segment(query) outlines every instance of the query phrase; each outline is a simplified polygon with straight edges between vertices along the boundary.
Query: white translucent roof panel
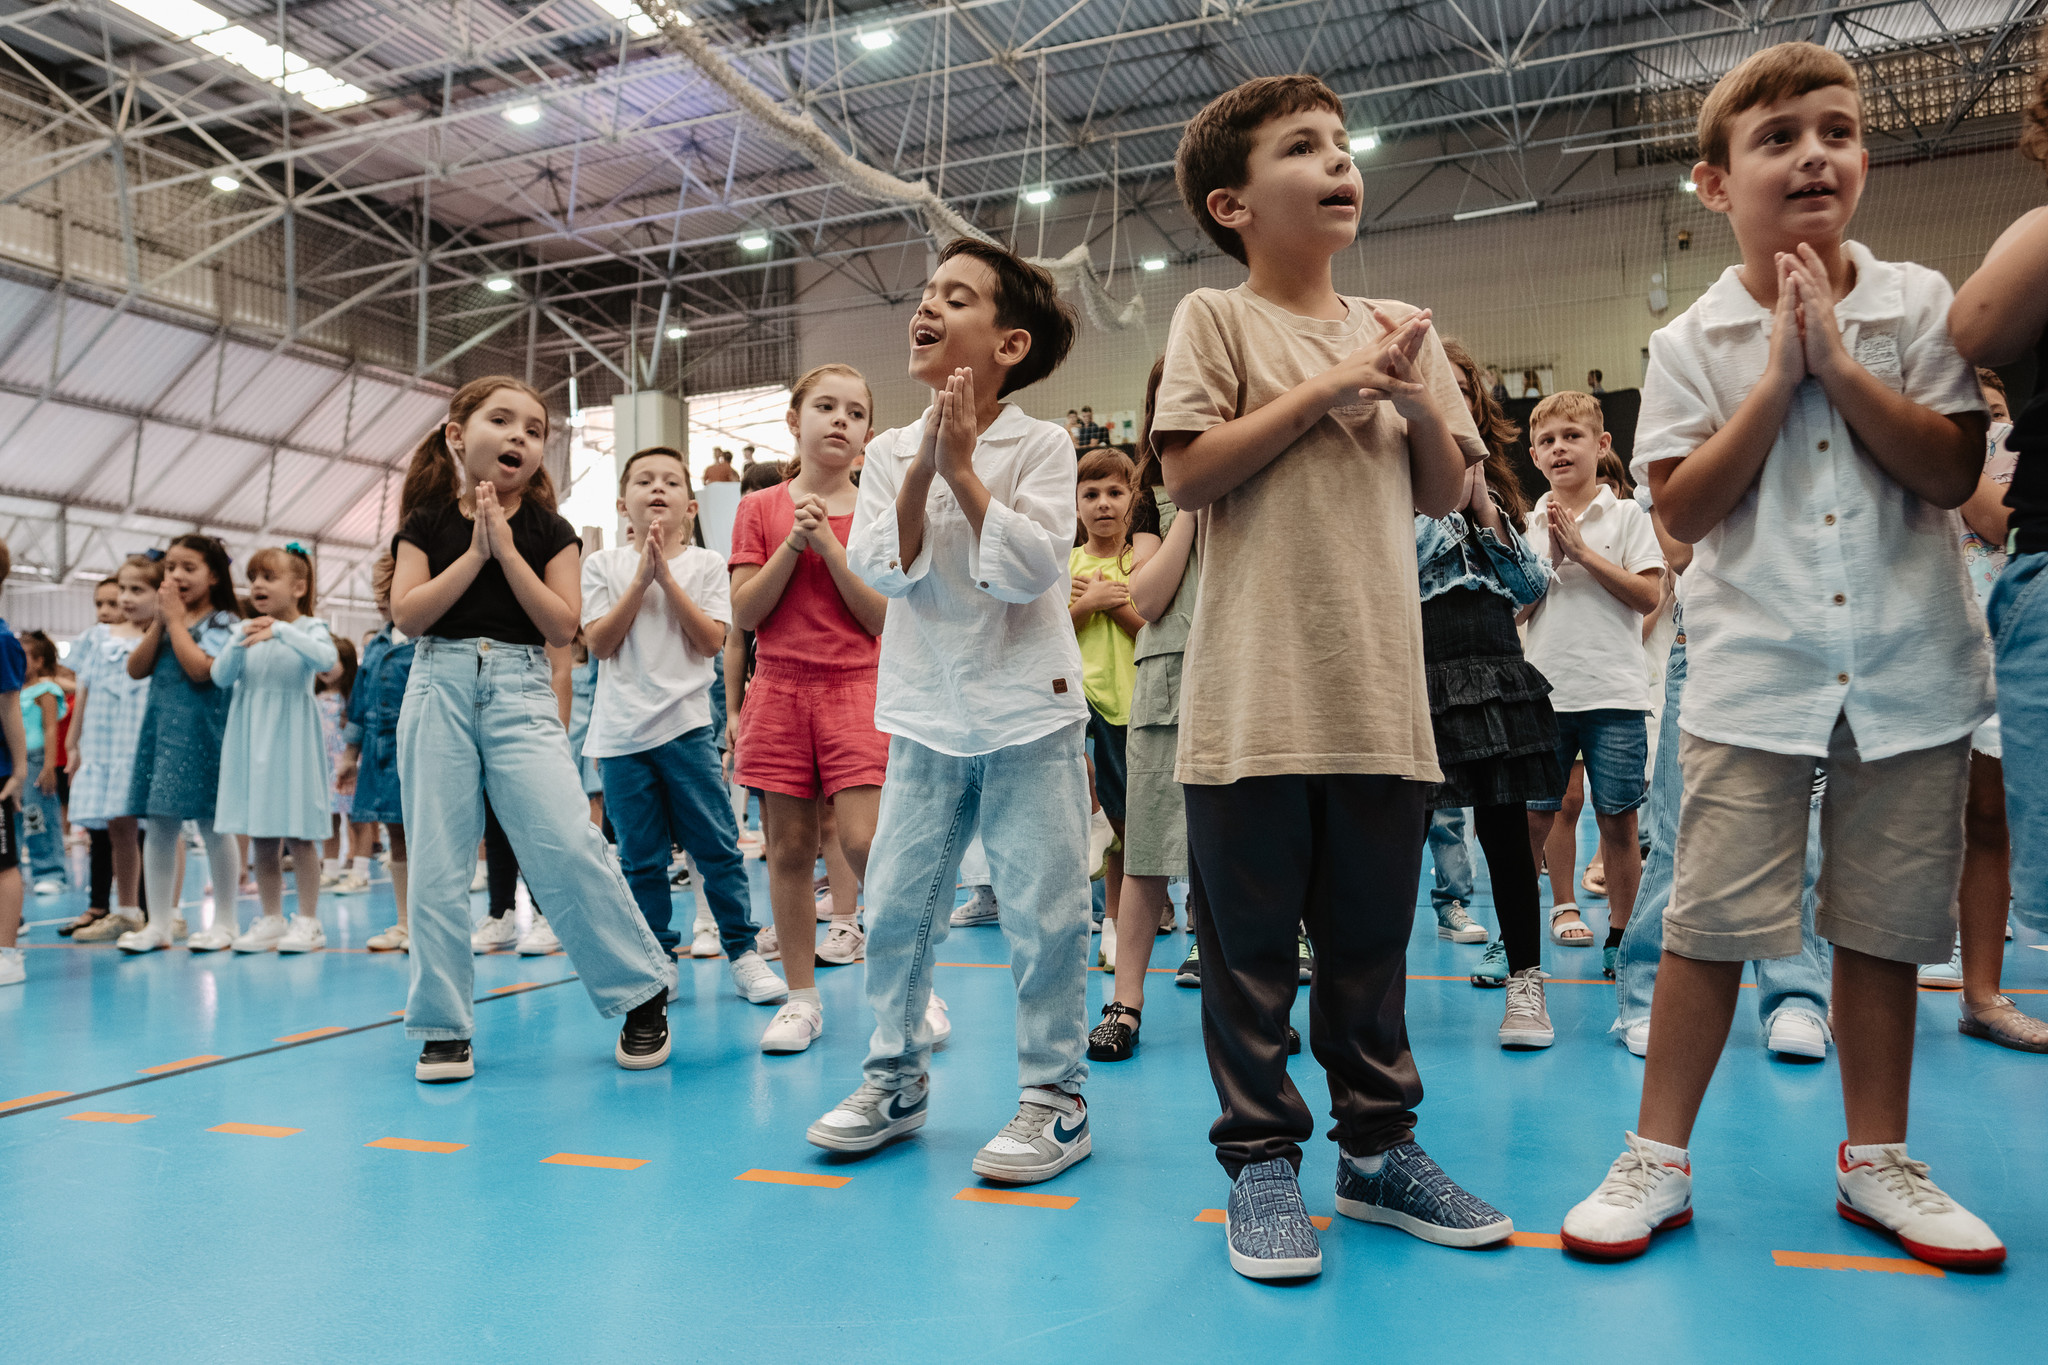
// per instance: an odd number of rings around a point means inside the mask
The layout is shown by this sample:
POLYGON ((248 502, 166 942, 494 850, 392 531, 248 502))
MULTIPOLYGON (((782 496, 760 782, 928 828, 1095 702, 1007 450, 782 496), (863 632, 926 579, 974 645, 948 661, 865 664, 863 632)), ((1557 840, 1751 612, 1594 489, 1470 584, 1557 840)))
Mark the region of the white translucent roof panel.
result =
MULTIPOLYGON (((214 434, 200 436, 183 457, 168 470, 144 503, 150 510, 203 520, 212 517, 216 508, 250 480, 261 481, 267 450, 264 446, 214 434)), ((190 441, 193 433, 182 433, 190 441)))
POLYGON ((133 428, 127 418, 46 401, 38 408, 31 402, 22 417, 0 426, 0 485, 14 491, 57 496, 67 495, 86 468, 133 428))
POLYGON ((0 354, 6 354, 14 344, 18 335, 29 323, 46 294, 47 290, 0 278, 0 354))
MULTIPOLYGON (((90 401, 139 408, 152 404, 213 342, 206 333, 131 314, 115 318, 59 387, 58 392, 90 401)), ((67 315, 67 337, 75 332, 80 319, 67 315)))
POLYGON ((386 540, 395 532, 399 500, 403 479, 402 471, 394 470, 377 485, 364 492, 352 505, 333 519, 325 533, 329 538, 352 543, 365 544, 386 540))
POLYGON ((445 420, 449 396, 445 392, 401 391, 392 386, 377 386, 384 390, 384 400, 374 404, 366 413, 363 396, 359 393, 356 417, 356 431, 349 447, 350 451, 376 460, 404 465, 413 447, 438 421, 445 420))
POLYGON ((218 400, 224 409, 241 396, 245 388, 260 393, 262 384, 267 383, 279 359, 266 350, 230 341, 222 358, 209 357, 190 371, 157 405, 157 412, 200 424, 206 422, 213 411, 218 374, 218 400))
POLYGON ((280 524, 279 514, 321 471, 327 461, 320 456, 282 449, 248 475, 239 488, 232 488, 214 514, 219 521, 251 525, 280 524))
POLYGON ((336 536, 332 529, 335 522, 367 491, 374 492, 379 472, 358 464, 322 461, 323 465, 286 503, 273 508, 273 524, 318 534, 323 538, 358 538, 336 536))
POLYGON ((252 384, 230 402, 224 389, 221 425, 231 429, 281 438, 292 434, 304 418, 338 382, 346 388, 346 373, 340 369, 280 355, 263 371, 259 382, 252 384))

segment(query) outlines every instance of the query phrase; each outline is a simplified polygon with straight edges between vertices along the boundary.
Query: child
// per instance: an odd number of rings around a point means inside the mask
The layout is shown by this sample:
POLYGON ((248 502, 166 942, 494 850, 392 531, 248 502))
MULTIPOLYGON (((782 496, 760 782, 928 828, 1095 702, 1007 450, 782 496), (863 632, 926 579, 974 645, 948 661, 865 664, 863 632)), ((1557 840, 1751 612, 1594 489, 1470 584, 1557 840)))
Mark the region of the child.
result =
MULTIPOLYGON (((1416 517, 1414 530, 1422 596, 1424 651, 1436 752, 1446 778, 1430 794, 1432 810, 1472 808, 1474 829, 1488 865, 1500 932, 1470 979, 1476 984, 1504 986, 1507 993, 1498 1038, 1503 1048, 1536 1049, 1551 1046, 1555 1034, 1546 1009, 1541 962, 1540 897, 1527 829, 1526 802, 1563 786, 1549 683, 1524 657, 1514 621, 1517 611, 1540 600, 1549 588, 1549 573, 1515 528, 1529 508, 1504 447, 1518 432, 1480 387, 1474 363, 1462 345, 1446 340, 1444 350, 1468 410, 1488 447, 1487 460, 1471 472, 1465 505, 1444 518, 1416 517)), ((1453 937, 1440 922, 1439 937, 1453 937)))
POLYGON ((927 1010, 936 945, 944 940, 964 846, 979 817, 1015 979, 1020 1099, 1015 1117, 975 1155, 974 1172, 1013 1185, 1050 1179, 1091 1151, 1085 1102, 1086 971, 1090 908, 1080 655, 1064 607, 1074 526, 1074 449, 1058 425, 1033 419, 1003 398, 1053 373, 1072 345, 1074 323, 1047 273, 979 239, 959 238, 946 247, 909 323, 910 376, 933 390, 934 400, 919 422, 871 441, 848 553, 858 575, 889 600, 878 675, 876 726, 893 736, 868 881, 868 998, 877 1018, 860 1087, 809 1127, 812 1144, 840 1152, 868 1152, 926 1122, 933 1029, 927 1010))
POLYGON ((233 689, 221 759, 221 778, 214 824, 218 831, 249 835, 262 914, 231 944, 234 952, 302 953, 324 949, 327 941, 316 914, 321 872, 319 844, 333 823, 332 788, 315 690, 317 676, 335 667, 339 656, 327 623, 315 617, 314 568, 309 554, 296 543, 256 551, 247 566, 251 606, 258 615, 234 627, 234 641, 217 656, 211 668, 216 687, 233 689), (296 913, 288 924, 282 912, 283 884, 282 855, 288 843, 298 895, 296 913))
POLYGON ((409 868, 396 754, 398 720, 414 660, 415 642, 399 630, 391 618, 391 591, 396 561, 388 550, 379 555, 370 573, 373 595, 384 624, 367 642, 349 699, 344 752, 338 768, 337 784, 351 791, 351 847, 367 851, 374 840, 376 824, 384 824, 387 850, 384 863, 391 880, 397 924, 365 941, 365 947, 374 952, 409 950, 409 868))
POLYGON ((579 543, 573 528, 555 512, 553 490, 541 462, 550 419, 541 396, 517 379, 488 375, 465 384, 452 398, 448 419, 415 447, 402 494, 391 599, 396 626, 419 639, 396 735, 406 828, 419 852, 418 915, 412 925, 407 1035, 424 1043, 414 1074, 425 1083, 465 1080, 474 1075, 469 887, 487 791, 593 1002, 605 1017, 626 1015, 613 1056, 623 1069, 660 1067, 671 1053, 665 1003, 675 970, 644 921, 600 831, 590 823, 550 680, 545 645, 567 645, 580 622, 579 543))
MULTIPOLYGON (((1127 739, 1135 674, 1135 635, 1146 623, 1130 604, 1130 528, 1135 470, 1127 455, 1101 446, 1081 455, 1076 470, 1076 499, 1080 541, 1069 552, 1069 613, 1083 659, 1083 692, 1089 708, 1088 738, 1091 743, 1095 802, 1118 840, 1125 831, 1127 739)), ((1108 852, 1104 874, 1106 922, 1118 919, 1124 868, 1120 848, 1108 852)), ((1158 916, 1156 906, 1145 932, 1143 955, 1148 955, 1158 916)), ((1116 952, 1118 933, 1111 927, 1105 939, 1110 955, 1116 952)))
POLYGON ((326 846, 331 855, 322 859, 321 889, 341 894, 362 894, 369 890, 369 843, 356 843, 352 818, 353 790, 342 788, 339 781, 340 765, 347 743, 345 732, 348 703, 359 672, 359 658, 354 642, 344 637, 333 638, 339 661, 316 679, 316 701, 319 711, 323 750, 335 782, 330 798, 332 834, 326 846))
MULTIPOLYGON (((734 620, 755 635, 756 672, 747 685, 736 771, 741 786, 760 791, 776 943, 781 947, 790 998, 761 1038, 763 1052, 799 1053, 822 1033, 822 1004, 815 985, 816 906, 813 883, 823 807, 832 809, 843 849, 857 878, 865 880, 888 759, 888 739, 875 728, 877 660, 887 601, 855 573, 845 549, 859 495, 850 478, 852 460, 866 449, 871 431, 872 395, 864 377, 848 365, 814 367, 795 383, 785 421, 797 448, 788 482, 744 497, 735 517, 731 569, 734 620)), ((827 936, 839 939, 834 953, 862 955, 864 946, 850 897, 827 936)))
MULTIPOLYGON (((19 697, 27 676, 27 660, 21 644, 4 620, 0 620, 0 738, 4 738, 5 771, 0 780, 0 986, 20 984, 25 980, 25 962, 17 943, 24 899, 17 833, 17 804, 28 769, 25 731, 19 697)), ((0 584, 11 573, 11 554, 4 542, 0 542, 0 584)))
MULTIPOLYGON (((1527 659, 1549 682, 1559 735, 1557 784, 1546 798, 1528 802, 1528 828, 1533 856, 1540 856, 1565 795, 1565 779, 1575 758, 1583 754, 1587 786, 1606 856, 1609 969, 1633 905, 1642 867, 1635 813, 1647 794, 1647 716, 1651 702, 1642 646, 1642 621, 1661 601, 1664 560, 1646 514, 1633 500, 1621 500, 1596 478, 1601 456, 1612 452, 1599 401, 1588 394, 1567 390, 1541 400, 1530 417, 1532 458, 1551 483, 1528 517, 1528 545, 1549 562, 1556 580, 1540 603, 1524 611, 1527 659)), ((1562 946, 1589 946, 1595 941, 1572 900, 1554 901, 1550 914, 1551 938, 1562 946)), ((1569 888, 1573 869, 1551 862, 1553 884, 1569 888)))
POLYGON ((23 849, 27 854, 33 893, 38 896, 62 894, 68 884, 61 833, 60 797, 59 728, 70 709, 57 676, 59 662, 55 644, 46 633, 34 629, 19 637, 28 661, 28 684, 20 691, 29 766, 22 792, 23 849))
POLYGON ((210 536, 190 534, 173 538, 161 561, 162 576, 147 629, 130 654, 126 666, 130 678, 150 682, 130 784, 127 809, 145 819, 144 873, 152 915, 148 924, 115 940, 124 951, 145 952, 167 947, 178 938, 181 825, 193 820, 206 852, 214 893, 213 916, 207 928, 190 936, 187 947, 200 952, 228 949, 238 935, 235 898, 243 861, 234 835, 215 829, 222 748, 232 693, 212 679, 213 661, 229 644, 241 610, 232 586, 230 560, 222 543, 210 536))
POLYGON ((1251 270, 1246 285, 1188 294, 1172 321, 1154 430, 1170 495, 1182 513, 1201 512, 1202 587, 1187 647, 1176 775, 1186 786, 1192 884, 1207 907, 1197 920, 1205 1046, 1223 1112, 1209 1135, 1233 1184, 1226 1215, 1231 1266, 1251 1278, 1319 1274, 1322 1253, 1300 1197, 1297 1169, 1312 1117, 1286 1072, 1288 1013, 1298 985, 1298 925, 1317 951, 1311 995, 1311 1047, 1328 1076, 1339 1146, 1337 1209, 1348 1217, 1390 1224, 1442 1245, 1489 1245, 1511 1234, 1512 1221, 1456 1186, 1412 1139, 1422 1087, 1403 1024, 1405 956, 1419 879, 1429 785, 1439 780, 1422 661, 1421 613, 1415 583, 1413 513, 1447 514, 1467 489, 1466 467, 1486 454, 1425 311, 1337 294, 1330 259, 1354 246, 1363 190, 1336 95, 1312 76, 1249 81, 1211 102, 1184 131, 1175 169, 1185 203, 1214 241, 1251 270))
MULTIPOLYGON (((88 806, 95 806, 101 791, 79 792, 79 776, 84 765, 82 746, 84 741, 83 710, 88 685, 117 625, 131 630, 134 638, 141 632, 128 627, 121 605, 118 576, 109 576, 94 588, 95 624, 73 641, 70 653, 77 680, 67 743, 66 770, 74 796, 85 795, 88 806)), ((73 812, 75 826, 85 832, 89 850, 88 907, 84 914, 58 929, 60 935, 70 937, 80 929, 104 922, 111 914, 114 878, 112 843, 104 821, 96 812, 90 817, 73 812)), ((139 914, 134 924, 126 927, 141 927, 139 914)), ((126 782, 124 773, 121 790, 125 797, 126 782)), ((129 852, 134 852, 131 836, 129 852)))
POLYGON ((627 881, 649 930, 666 953, 678 948, 682 936, 671 924, 672 902, 669 874, 672 848, 679 841, 694 860, 702 893, 713 911, 737 993, 755 1004, 785 999, 787 988, 754 950, 747 880, 711 727, 709 688, 731 615, 725 566, 715 552, 689 542, 697 509, 682 453, 658 445, 634 452, 621 468, 618 509, 632 527, 633 543, 592 553, 582 565, 583 628, 600 670, 585 749, 600 767, 627 881))
POLYGON ((1745 959, 1797 953, 1809 810, 1816 764, 1826 772, 1816 930, 1835 945, 1833 1006, 1848 1133, 1834 1160, 1836 1208, 1845 1219, 1890 1231, 1910 1254, 1938 1265, 1995 1265, 2006 1252, 1989 1228, 1939 1189, 1905 1147, 1919 962, 1938 955, 1954 933, 1970 734, 1991 712, 1987 640, 1971 609, 1952 510, 1975 490, 1983 464, 1982 397, 1944 330, 1950 288, 1934 270, 1882 262, 1844 236, 1867 176, 1857 75, 1843 56, 1810 43, 1784 43, 1754 55, 1721 79, 1702 106, 1695 180, 1704 206, 1728 216, 1743 256, 1679 319, 1653 335, 1634 459, 1670 535, 1697 546, 1683 601, 1690 664, 1679 737, 1683 792, 1639 1121, 1603 1183, 1564 1218, 1563 1245, 1603 1259, 1642 1253, 1656 1230, 1691 1221, 1688 1139, 1728 1032, 1745 959))

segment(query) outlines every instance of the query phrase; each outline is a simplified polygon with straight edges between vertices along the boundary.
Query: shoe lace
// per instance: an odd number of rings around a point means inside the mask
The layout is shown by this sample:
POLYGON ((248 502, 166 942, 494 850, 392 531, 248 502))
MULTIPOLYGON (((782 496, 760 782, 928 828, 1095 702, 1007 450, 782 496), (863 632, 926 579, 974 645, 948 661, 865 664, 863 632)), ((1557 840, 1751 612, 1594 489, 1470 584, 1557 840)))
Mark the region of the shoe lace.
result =
POLYGON ((885 1104, 891 1092, 885 1087, 872 1080, 865 1080, 856 1090, 836 1107, 839 1109, 858 1112, 865 1109, 879 1109, 885 1104))
POLYGON ((1953 1202, 1929 1177, 1929 1167, 1927 1163, 1905 1157, 1902 1153, 1888 1152, 1872 1164, 1877 1174, 1893 1194, 1919 1214, 1941 1214, 1953 1210, 1953 1202))
POLYGON ((1052 1106, 1025 1101, 1021 1105, 1017 1114, 997 1136, 1001 1138, 1009 1138, 1027 1144, 1044 1133, 1048 1120, 1056 1112, 1052 1106))
POLYGON ((1509 976, 1506 985, 1507 997, 1505 1013, 1535 1015, 1542 1012, 1545 999, 1542 981, 1533 975, 1527 977, 1518 974, 1509 976))
POLYGON ((1593 1196, 1600 1202, 1615 1207, 1626 1207, 1645 1202, 1656 1185, 1662 1181, 1668 1168, 1652 1154, 1630 1149, 1617 1158, 1609 1173, 1593 1196))

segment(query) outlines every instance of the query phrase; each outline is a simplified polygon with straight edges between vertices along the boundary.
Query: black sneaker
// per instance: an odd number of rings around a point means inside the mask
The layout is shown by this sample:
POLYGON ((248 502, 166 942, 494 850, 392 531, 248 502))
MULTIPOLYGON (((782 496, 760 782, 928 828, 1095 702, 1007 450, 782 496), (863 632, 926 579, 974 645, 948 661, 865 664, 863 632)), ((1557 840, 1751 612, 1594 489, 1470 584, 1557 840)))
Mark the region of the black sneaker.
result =
POLYGON ((475 1073, 471 1045, 468 1040, 434 1040, 426 1042, 417 1061, 415 1072, 416 1080, 428 1083, 443 1083, 471 1079, 475 1073))
POLYGON ((615 1059, 620 1067, 633 1070, 650 1069, 663 1065, 669 1058, 671 1046, 670 1033, 666 1017, 666 993, 662 992, 627 1013, 615 1050, 615 1059))
POLYGON ((1088 1036, 1087 1056, 1090 1060, 1108 1062, 1127 1060, 1135 1053, 1142 1011, 1112 1001, 1103 1008, 1103 1020, 1088 1036))
POLYGON ((1305 933, 1299 933, 1298 938, 1298 974, 1300 982, 1309 982, 1313 979, 1315 962, 1313 949, 1305 933))
POLYGON ((1299 1054, 1301 1050, 1301 1040, 1298 1030, 1291 1026, 1288 1030, 1288 1052, 1290 1056, 1299 1054))
POLYGON ((1175 984, 1182 987, 1199 987, 1201 979, 1198 945, 1191 943, 1188 955, 1177 970, 1175 977, 1175 984))

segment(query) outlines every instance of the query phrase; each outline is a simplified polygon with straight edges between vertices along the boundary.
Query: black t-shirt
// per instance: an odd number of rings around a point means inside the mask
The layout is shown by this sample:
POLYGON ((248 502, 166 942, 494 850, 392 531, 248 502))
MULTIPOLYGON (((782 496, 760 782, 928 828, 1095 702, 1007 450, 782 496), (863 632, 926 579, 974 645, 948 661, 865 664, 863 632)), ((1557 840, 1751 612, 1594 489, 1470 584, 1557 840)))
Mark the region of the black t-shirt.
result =
MULTIPOLYGON (((513 644, 544 645, 544 637, 514 596, 500 563, 494 558, 486 562, 469 588, 425 633, 430 636, 453 639, 486 638, 513 644)), ((453 501, 441 507, 422 509, 409 518, 393 538, 393 555, 400 541, 416 544, 427 556, 431 575, 438 576, 466 552, 474 538, 474 524, 453 501)), ((517 511, 508 519, 516 550, 537 575, 545 579, 546 567, 563 549, 581 542, 570 522, 524 498, 517 511)))

